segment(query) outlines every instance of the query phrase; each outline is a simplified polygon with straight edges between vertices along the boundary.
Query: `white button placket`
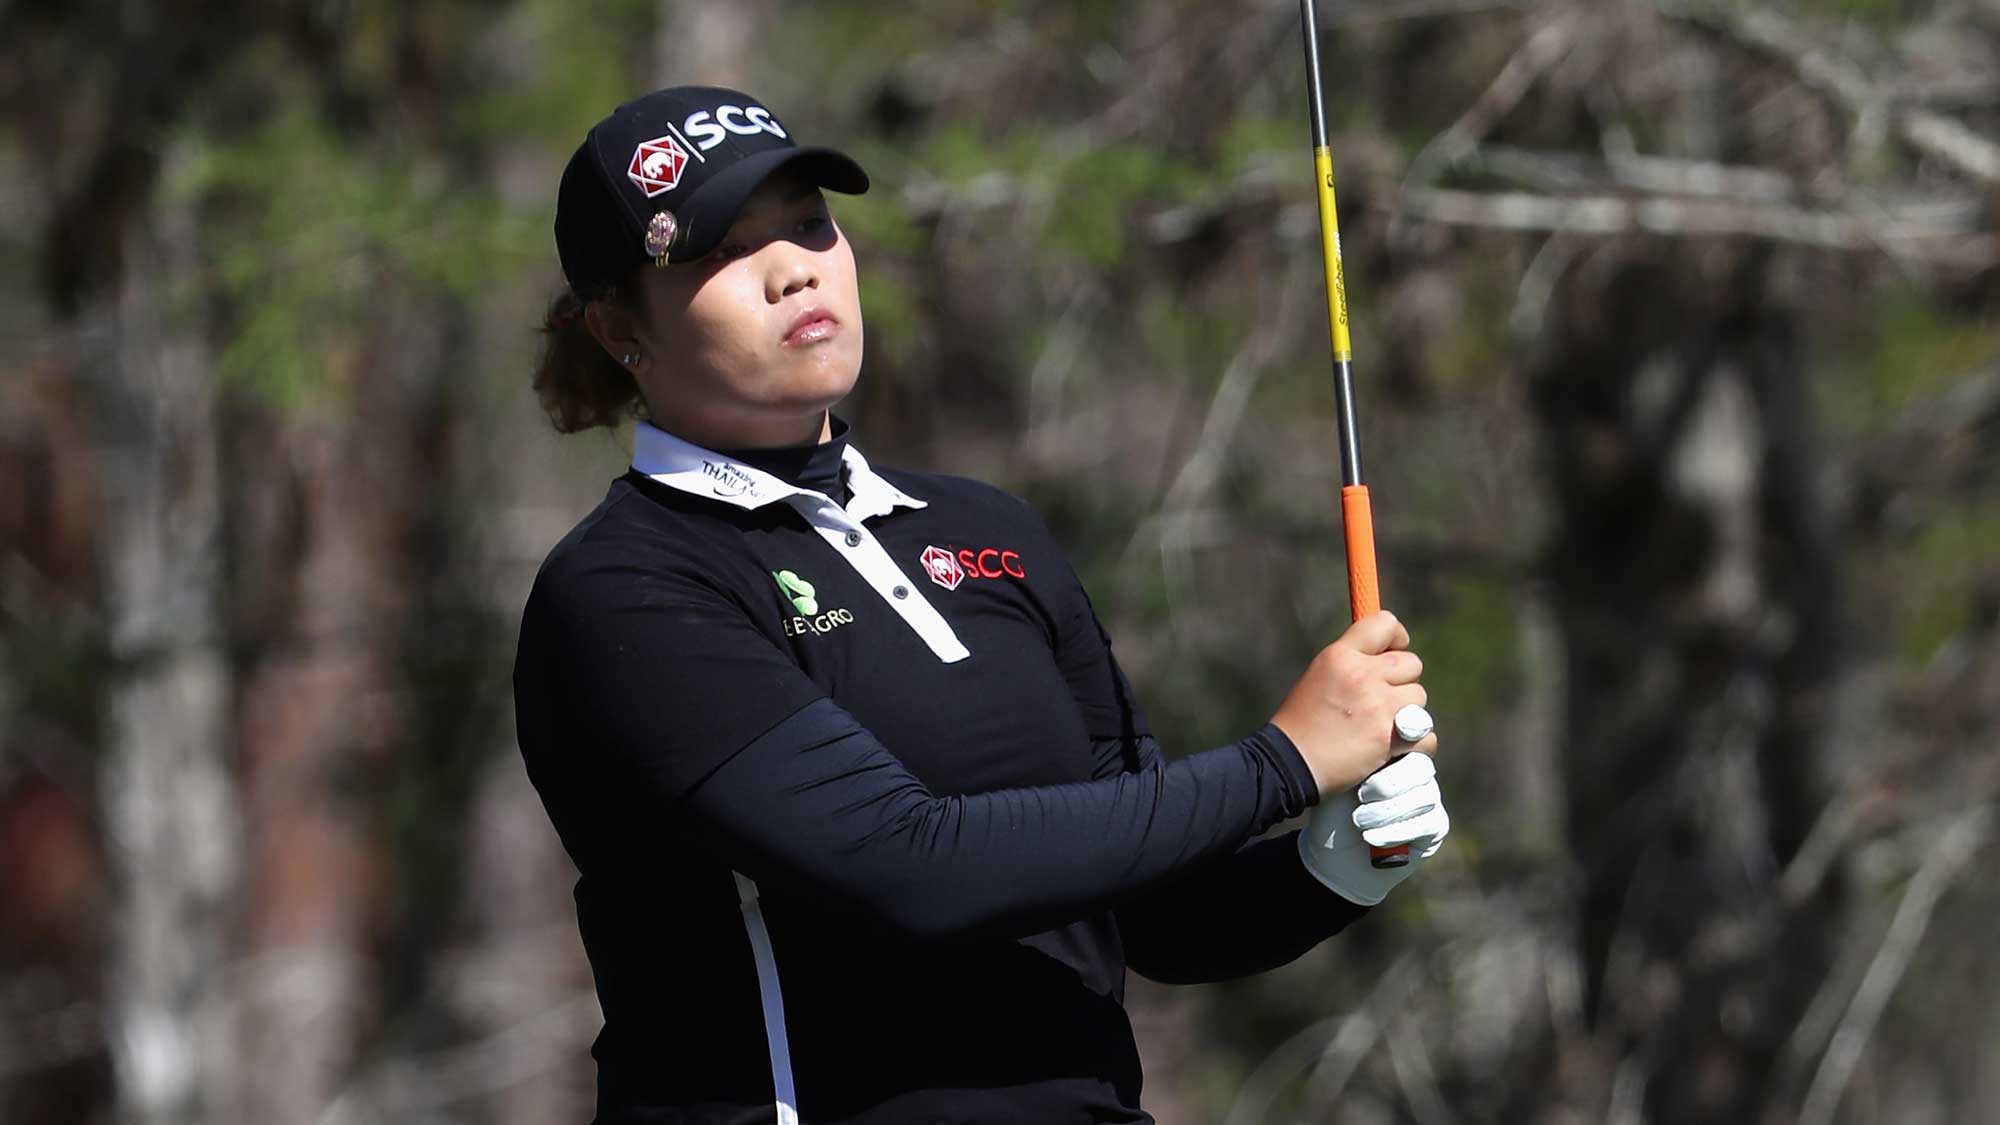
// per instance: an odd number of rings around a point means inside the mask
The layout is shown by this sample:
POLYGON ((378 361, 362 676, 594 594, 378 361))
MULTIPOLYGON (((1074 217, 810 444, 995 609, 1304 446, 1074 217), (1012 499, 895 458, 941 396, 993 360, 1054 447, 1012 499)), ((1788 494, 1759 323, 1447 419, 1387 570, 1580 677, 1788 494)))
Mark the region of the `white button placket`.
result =
POLYGON ((945 619, 911 583, 875 536, 832 501, 815 493, 800 493, 789 499, 821 537, 859 573, 888 605, 919 635, 942 662, 955 663, 971 655, 945 619))

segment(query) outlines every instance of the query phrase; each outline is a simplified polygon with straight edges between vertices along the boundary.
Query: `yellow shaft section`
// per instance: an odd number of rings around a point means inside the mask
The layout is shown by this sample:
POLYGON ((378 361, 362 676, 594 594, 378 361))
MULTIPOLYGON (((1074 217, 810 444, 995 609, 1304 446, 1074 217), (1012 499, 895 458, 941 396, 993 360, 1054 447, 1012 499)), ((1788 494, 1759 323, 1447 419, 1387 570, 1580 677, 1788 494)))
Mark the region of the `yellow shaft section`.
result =
POLYGON ((1352 361, 1343 267, 1335 197, 1335 183, 1329 146, 1317 146, 1315 150, 1315 159, 1318 203, 1329 308, 1329 321, 1334 360, 1342 362, 1352 361))

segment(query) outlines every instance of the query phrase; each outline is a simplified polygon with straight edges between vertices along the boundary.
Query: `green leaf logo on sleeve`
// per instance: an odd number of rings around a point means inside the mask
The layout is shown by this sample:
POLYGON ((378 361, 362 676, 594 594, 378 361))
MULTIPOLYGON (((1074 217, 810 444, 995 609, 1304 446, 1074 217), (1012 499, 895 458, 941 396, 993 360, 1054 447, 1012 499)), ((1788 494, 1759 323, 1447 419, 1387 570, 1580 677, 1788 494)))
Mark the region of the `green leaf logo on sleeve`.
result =
POLYGON ((792 602, 800 614, 810 617, 818 613, 818 604, 815 598, 816 591, 814 586, 790 570, 773 571, 773 576, 782 591, 792 602))

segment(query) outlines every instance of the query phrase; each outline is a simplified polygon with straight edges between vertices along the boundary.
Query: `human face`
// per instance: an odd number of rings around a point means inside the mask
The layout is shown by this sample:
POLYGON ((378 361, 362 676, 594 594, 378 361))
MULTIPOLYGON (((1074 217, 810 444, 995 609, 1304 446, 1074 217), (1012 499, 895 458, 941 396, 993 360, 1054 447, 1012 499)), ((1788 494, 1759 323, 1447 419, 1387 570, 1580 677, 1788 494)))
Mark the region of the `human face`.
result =
POLYGON ((804 444, 824 439, 827 409, 851 391, 861 367, 863 334, 854 259, 818 188, 793 170, 781 169, 751 194, 728 233, 706 258, 663 268, 640 267, 643 320, 632 329, 647 361, 636 374, 654 424, 710 448, 752 448, 804 444))

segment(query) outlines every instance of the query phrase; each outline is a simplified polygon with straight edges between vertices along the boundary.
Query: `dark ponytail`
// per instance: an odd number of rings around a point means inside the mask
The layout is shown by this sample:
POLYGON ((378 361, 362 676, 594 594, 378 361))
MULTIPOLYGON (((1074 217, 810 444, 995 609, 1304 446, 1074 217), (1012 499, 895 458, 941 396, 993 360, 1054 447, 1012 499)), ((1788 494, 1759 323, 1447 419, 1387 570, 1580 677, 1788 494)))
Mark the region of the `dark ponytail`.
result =
MULTIPOLYGON (((628 418, 645 417, 643 396, 630 372, 611 357, 590 332, 583 315, 584 303, 567 289, 550 302, 542 328, 545 345, 532 382, 542 406, 558 433, 574 433, 600 426, 615 427, 628 418)), ((599 299, 619 300, 615 293, 599 299)))

